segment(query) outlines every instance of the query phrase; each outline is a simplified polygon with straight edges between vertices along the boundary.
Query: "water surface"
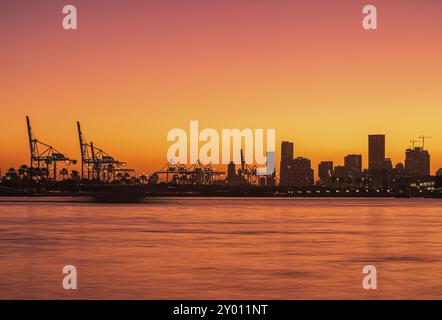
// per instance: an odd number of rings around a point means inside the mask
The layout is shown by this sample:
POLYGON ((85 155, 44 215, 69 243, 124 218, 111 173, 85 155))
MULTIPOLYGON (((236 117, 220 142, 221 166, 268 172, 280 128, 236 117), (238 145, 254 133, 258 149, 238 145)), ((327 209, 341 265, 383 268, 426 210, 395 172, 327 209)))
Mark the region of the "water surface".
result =
POLYGON ((427 199, 295 199, 233 198, 181 198, 151 199, 135 204, 103 204, 91 203, 85 198, 0 198, 0 298, 33 298, 172 299, 340 299, 386 298, 411 299, 442 299, 442 201, 427 199), (378 291, 362 290, 362 267, 369 264, 376 266, 378 273, 378 291), (63 265, 75 265, 78 272, 78 290, 63 290, 63 265))

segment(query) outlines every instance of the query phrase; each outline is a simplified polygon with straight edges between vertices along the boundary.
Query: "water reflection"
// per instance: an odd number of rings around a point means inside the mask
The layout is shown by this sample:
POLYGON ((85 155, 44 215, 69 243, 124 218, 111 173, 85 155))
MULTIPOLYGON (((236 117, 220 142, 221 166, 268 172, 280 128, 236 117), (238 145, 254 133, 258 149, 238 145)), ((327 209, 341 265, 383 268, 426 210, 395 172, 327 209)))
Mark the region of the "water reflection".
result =
POLYGON ((124 204, 98 204, 79 198, 30 198, 24 203, 3 197, 0 201, 0 298, 116 298, 161 299, 166 298, 225 299, 266 298, 270 299, 407 298, 417 299, 442 298, 442 210, 440 201, 428 199, 301 199, 189 198, 147 199, 146 203, 124 204), (369 292, 362 289, 362 266, 373 263, 378 269, 378 290, 369 292), (67 264, 76 265, 78 272, 78 291, 65 291, 62 287, 62 267, 67 264))

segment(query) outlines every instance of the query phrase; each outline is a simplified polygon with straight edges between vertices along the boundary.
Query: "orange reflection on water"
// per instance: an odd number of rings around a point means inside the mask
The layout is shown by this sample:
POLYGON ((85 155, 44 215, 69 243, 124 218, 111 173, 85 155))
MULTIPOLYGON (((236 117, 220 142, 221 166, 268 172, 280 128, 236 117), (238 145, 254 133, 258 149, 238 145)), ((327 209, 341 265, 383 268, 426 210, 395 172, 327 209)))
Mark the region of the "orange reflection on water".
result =
POLYGON ((187 198, 153 199, 137 204, 103 204, 89 203, 78 198, 46 199, 42 202, 15 202, 10 198, 2 198, 0 204, 0 298, 10 298, 197 299, 388 299, 442 299, 442 208, 439 200, 379 199, 307 199, 187 198), (367 291, 362 288, 362 267, 369 264, 376 265, 378 273, 378 291, 367 291), (78 273, 78 290, 64 290, 62 286, 62 267, 68 264, 76 265, 78 273))

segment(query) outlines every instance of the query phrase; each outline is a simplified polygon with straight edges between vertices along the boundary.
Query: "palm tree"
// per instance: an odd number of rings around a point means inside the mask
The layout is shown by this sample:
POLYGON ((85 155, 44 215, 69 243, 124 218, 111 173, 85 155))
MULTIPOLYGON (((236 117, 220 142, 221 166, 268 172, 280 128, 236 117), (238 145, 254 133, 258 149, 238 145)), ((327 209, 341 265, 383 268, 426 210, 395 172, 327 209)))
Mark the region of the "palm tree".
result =
POLYGON ((34 175, 35 175, 35 169, 36 168, 28 167, 26 171, 28 172, 26 173, 29 180, 32 180, 34 175))
POLYGON ((154 184, 158 183, 158 178, 159 178, 157 173, 153 173, 148 179, 148 183, 150 184, 154 184))
POLYGON ((9 183, 13 183, 11 184, 17 185, 19 181, 18 182, 19 178, 17 174, 15 169, 10 167, 3 178, 5 182, 6 181, 9 183))
POLYGON ((48 178, 49 174, 49 170, 46 168, 40 168, 39 170, 39 174, 40 178, 44 179, 48 178))
POLYGON ((28 166, 24 164, 20 166, 18 170, 18 173, 22 180, 24 180, 24 178, 27 174, 28 170, 28 166))
POLYGON ((66 176, 67 178, 69 174, 67 169, 66 168, 62 168, 60 171, 60 175, 62 176, 62 180, 66 180, 66 176))
POLYGON ((148 179, 146 175, 144 174, 143 174, 139 176, 139 179, 141 183, 146 183, 148 179))
POLYGON ((12 178, 12 177, 17 175, 16 171, 15 169, 11 167, 12 168, 9 168, 6 175, 12 178))
POLYGON ((70 174, 71 179, 75 181, 79 180, 80 176, 78 171, 76 170, 72 170, 70 174))
POLYGON ((18 170, 18 174, 20 178, 21 186, 21 188, 23 188, 25 184, 25 180, 27 179, 28 173, 28 166, 24 164, 20 166, 18 170))

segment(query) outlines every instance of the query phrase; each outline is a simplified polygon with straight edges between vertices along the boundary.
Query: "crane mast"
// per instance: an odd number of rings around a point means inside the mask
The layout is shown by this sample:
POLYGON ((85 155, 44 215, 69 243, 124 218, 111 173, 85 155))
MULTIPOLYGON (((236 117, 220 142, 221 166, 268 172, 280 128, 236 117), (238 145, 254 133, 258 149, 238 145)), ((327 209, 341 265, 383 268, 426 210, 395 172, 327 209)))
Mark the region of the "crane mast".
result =
POLYGON ((87 142, 84 137, 79 120, 77 122, 77 127, 79 140, 82 159, 81 170, 81 175, 82 179, 86 179, 85 175, 87 175, 87 180, 91 179, 99 181, 102 180, 108 180, 112 174, 115 178, 115 173, 120 172, 134 172, 135 169, 125 168, 126 163, 115 159, 103 150, 95 146, 93 142, 87 142))
POLYGON ((71 159, 67 157, 52 146, 43 142, 39 141, 33 134, 30 120, 29 116, 26 116, 26 121, 28 136, 30 147, 30 169, 32 175, 40 176, 42 178, 47 178, 52 177, 55 181, 57 178, 57 164, 59 163, 68 165, 76 163, 76 160, 71 159), (39 146, 42 151, 41 152, 39 146))

